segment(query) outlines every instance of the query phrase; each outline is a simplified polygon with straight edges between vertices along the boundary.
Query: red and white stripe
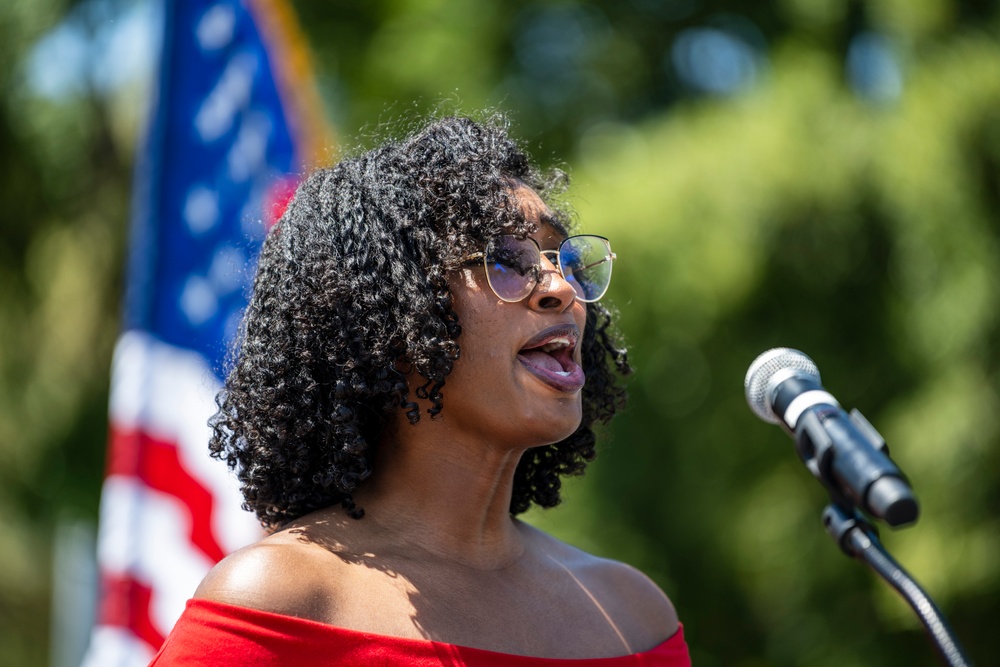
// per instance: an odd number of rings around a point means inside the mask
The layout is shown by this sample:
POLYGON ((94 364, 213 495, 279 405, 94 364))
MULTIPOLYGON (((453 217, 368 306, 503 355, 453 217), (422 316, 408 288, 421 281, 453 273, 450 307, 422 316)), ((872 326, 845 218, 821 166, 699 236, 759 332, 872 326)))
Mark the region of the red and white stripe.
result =
POLYGON ((199 583, 212 566, 226 554, 260 538, 263 532, 252 514, 242 510, 236 479, 223 463, 209 457, 207 445, 212 432, 206 423, 216 409, 214 398, 221 385, 202 355, 163 343, 145 332, 125 331, 116 345, 112 374, 109 458, 101 502, 98 559, 102 583, 101 606, 84 667, 98 667, 96 660, 100 655, 100 667, 138 666, 147 664, 170 630, 199 583))

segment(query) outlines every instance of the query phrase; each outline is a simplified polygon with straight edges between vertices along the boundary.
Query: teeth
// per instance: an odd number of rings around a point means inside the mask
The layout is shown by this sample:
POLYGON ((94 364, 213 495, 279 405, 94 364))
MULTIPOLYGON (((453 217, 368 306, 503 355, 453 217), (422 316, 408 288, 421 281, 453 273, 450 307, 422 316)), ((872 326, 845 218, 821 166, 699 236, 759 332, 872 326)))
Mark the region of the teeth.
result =
POLYGON ((560 337, 551 340, 539 349, 545 352, 549 352, 568 347, 572 344, 569 339, 564 337, 560 337))

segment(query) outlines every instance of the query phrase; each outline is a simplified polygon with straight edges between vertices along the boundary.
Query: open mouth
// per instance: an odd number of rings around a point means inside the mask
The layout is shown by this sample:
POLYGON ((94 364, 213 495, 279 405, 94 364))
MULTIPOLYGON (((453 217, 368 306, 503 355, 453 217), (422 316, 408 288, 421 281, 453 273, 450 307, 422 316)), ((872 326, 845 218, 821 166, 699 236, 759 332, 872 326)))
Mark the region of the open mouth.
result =
POLYGON ((549 386, 562 392, 573 393, 582 388, 585 382, 584 370, 572 359, 579 340, 579 331, 574 325, 560 325, 545 330, 528 342, 518 353, 518 359, 526 369, 549 386))

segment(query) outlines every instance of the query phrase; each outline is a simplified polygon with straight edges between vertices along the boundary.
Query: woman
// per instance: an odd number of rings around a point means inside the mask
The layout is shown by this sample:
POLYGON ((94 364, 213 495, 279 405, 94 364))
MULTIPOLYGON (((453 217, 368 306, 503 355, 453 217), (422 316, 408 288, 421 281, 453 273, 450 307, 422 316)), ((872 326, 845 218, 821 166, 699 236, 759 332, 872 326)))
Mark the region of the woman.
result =
POLYGON ((613 254, 601 236, 568 236, 568 218, 542 201, 566 179, 537 172, 496 121, 483 124, 448 117, 410 135, 308 177, 264 244, 238 355, 219 400, 211 451, 237 471, 247 503, 271 534, 225 559, 206 577, 153 664, 334 665, 546 665, 601 658, 592 665, 688 665, 687 651, 673 606, 650 580, 630 567, 583 553, 514 518, 534 503, 547 508, 560 502, 560 475, 579 474, 595 454, 592 424, 610 419, 624 401, 615 377, 629 371, 625 351, 615 344, 608 311, 598 302, 609 284, 613 254))

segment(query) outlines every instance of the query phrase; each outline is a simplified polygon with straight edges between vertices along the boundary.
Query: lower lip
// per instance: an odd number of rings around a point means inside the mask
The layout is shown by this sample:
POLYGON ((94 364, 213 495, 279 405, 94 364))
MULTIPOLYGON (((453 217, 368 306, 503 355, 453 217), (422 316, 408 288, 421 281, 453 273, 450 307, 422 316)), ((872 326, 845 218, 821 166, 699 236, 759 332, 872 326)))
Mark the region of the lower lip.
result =
POLYGON ((529 372, 549 386, 563 393, 576 393, 585 385, 585 375, 583 370, 577 363, 571 362, 571 369, 568 375, 561 375, 533 364, 519 354, 518 359, 529 372))

